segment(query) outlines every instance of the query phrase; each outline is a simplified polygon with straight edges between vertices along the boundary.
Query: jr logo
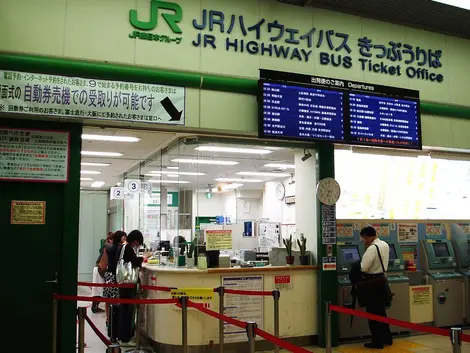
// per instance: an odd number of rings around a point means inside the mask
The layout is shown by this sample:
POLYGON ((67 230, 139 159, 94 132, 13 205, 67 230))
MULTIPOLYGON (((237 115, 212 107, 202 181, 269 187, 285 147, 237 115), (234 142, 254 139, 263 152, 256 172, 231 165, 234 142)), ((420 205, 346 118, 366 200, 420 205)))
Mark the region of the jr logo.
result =
POLYGON ((131 25, 140 30, 152 30, 157 27, 158 21, 159 9, 167 10, 175 12, 172 14, 162 14, 162 16, 170 27, 174 33, 181 34, 182 31, 178 24, 182 19, 183 12, 181 6, 175 3, 163 1, 155 0, 151 0, 150 13, 150 19, 148 22, 138 21, 138 14, 137 10, 131 10, 129 12, 131 25))

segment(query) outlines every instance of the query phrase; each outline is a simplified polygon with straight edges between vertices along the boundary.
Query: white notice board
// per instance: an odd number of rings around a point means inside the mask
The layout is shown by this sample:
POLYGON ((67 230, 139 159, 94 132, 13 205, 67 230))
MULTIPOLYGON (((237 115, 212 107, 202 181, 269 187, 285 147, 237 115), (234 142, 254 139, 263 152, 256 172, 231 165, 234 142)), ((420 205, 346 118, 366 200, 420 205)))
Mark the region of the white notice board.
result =
MULTIPOLYGON (((224 314, 229 317, 245 322, 250 321, 256 322, 258 328, 263 329, 264 315, 263 317, 264 300, 264 296, 253 296, 225 294, 224 298, 225 304, 224 314)), ((226 289, 260 291, 264 291, 264 280, 263 276, 230 276, 226 277, 222 277, 222 284, 226 289)), ((225 323, 224 330, 224 342, 245 342, 247 339, 246 331, 238 327, 225 323)))

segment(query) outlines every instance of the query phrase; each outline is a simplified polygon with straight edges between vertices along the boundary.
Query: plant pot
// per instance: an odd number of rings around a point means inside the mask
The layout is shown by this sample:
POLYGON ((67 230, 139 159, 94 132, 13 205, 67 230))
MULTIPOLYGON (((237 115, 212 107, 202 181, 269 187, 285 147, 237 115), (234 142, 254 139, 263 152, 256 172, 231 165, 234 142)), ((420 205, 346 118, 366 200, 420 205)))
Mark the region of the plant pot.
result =
POLYGON ((178 267, 184 267, 186 264, 186 257, 183 255, 179 255, 178 258, 177 262, 178 267))
POLYGON ((194 259, 195 260, 194 258, 187 258, 186 261, 186 266, 189 270, 189 268, 194 268, 195 263, 194 259))
POLYGON ((310 263, 310 256, 306 255, 302 256, 300 256, 300 261, 301 265, 309 265, 310 263))
POLYGON ((293 256, 286 256, 286 261, 287 265, 293 265, 295 260, 295 257, 293 256))

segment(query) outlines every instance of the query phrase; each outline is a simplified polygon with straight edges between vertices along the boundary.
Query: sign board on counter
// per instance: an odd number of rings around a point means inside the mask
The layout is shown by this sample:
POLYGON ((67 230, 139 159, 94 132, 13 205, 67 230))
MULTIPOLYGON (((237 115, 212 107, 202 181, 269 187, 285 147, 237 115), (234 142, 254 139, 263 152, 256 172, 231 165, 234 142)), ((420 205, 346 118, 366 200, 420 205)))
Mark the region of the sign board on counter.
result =
POLYGON ((434 319, 433 314, 433 305, 432 301, 433 295, 433 290, 431 285, 421 285, 417 286, 410 286, 409 289, 410 320, 411 323, 426 323, 433 322, 434 319))
POLYGON ((276 275, 278 276, 274 276, 274 285, 276 289, 281 290, 286 290, 290 288, 291 286, 291 276, 289 275, 276 275))
POLYGON ((232 250, 232 230, 230 229, 221 230, 206 230, 205 233, 206 246, 206 250, 232 250))
POLYGON ((44 225, 45 223, 46 201, 17 201, 13 200, 15 201, 11 201, 11 216, 10 223, 13 225, 44 225))
POLYGON ((398 241, 401 242, 408 242, 417 243, 418 241, 418 227, 416 223, 412 224, 398 224, 398 241))
POLYGON ((322 270, 325 271, 336 271, 336 257, 330 256, 328 257, 323 257, 322 260, 322 270))
POLYGON ((179 288, 175 289, 171 289, 171 298, 175 299, 187 296, 189 300, 193 301, 197 303, 209 303, 213 300, 214 296, 214 288, 179 288))
POLYGON ((59 131, 47 131, 27 129, 20 129, 0 128, 0 180, 50 182, 68 182, 69 146, 69 132, 59 131))
MULTIPOLYGON (((258 328, 263 329, 264 319, 263 313, 264 303, 264 296, 253 296, 225 295, 225 315, 244 322, 250 321, 257 322, 258 328)), ((234 277, 228 276, 226 277, 222 277, 222 285, 227 289, 239 290, 264 291, 264 280, 263 276, 256 276, 234 277)), ((224 342, 246 342, 246 330, 244 330, 232 325, 224 325, 224 342)))
POLYGON ((259 231, 258 235, 258 243, 261 252, 268 252, 274 247, 279 247, 280 237, 280 223, 270 222, 260 222, 258 226, 259 231))
POLYGON ((185 125, 185 87, 115 81, 22 72, 0 70, 0 86, 2 90, 0 97, 0 113, 49 116, 61 118, 66 117, 80 118, 86 120, 104 120, 160 124, 185 125))

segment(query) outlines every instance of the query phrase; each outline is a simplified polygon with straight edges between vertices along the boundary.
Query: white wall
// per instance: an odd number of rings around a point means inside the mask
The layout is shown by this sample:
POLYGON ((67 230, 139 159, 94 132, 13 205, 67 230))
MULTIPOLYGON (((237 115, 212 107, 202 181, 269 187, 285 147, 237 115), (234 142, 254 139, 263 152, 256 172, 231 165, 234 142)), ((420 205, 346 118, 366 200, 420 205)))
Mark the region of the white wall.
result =
POLYGON ((100 240, 107 237, 107 219, 108 197, 107 192, 100 192, 82 191, 80 194, 80 213, 79 236, 79 243, 78 280, 89 281, 92 279, 92 272, 97 258, 99 254, 100 240))
POLYGON ((222 215, 230 216, 232 223, 236 222, 237 210, 236 197, 234 192, 214 193, 213 192, 211 200, 206 198, 205 193, 201 192, 193 192, 193 223, 194 224, 196 216, 203 217, 222 215))
POLYGON ((276 196, 276 188, 279 183, 283 183, 286 190, 285 196, 296 196, 295 184, 290 184, 291 179, 289 177, 288 179, 276 181, 268 182, 265 184, 265 188, 263 194, 263 208, 262 218, 269 219, 269 222, 278 222, 282 224, 296 224, 296 219, 295 215, 296 209, 295 204, 287 205, 284 200, 279 200, 276 196))

